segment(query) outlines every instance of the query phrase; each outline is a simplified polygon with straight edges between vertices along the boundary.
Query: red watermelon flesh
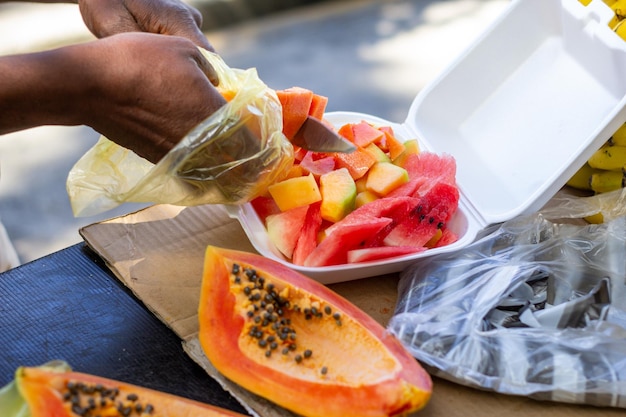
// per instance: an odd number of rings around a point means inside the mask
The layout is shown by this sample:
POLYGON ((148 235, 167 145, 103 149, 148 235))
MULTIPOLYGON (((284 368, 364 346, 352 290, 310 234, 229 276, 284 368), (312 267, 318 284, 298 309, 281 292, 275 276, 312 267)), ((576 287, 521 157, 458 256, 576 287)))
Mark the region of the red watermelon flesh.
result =
POLYGON ((355 263, 372 261, 390 258, 425 251, 427 248, 421 248, 401 246, 391 247, 393 246, 381 246, 379 247, 374 247, 359 249, 348 251, 347 256, 348 263, 355 263))
POLYGON ((336 163, 333 157, 323 153, 318 153, 307 151, 300 163, 300 166, 307 171, 314 174, 315 176, 319 176, 335 170, 335 165, 336 163))
POLYGON ((302 206, 267 216, 266 221, 266 226, 269 238, 280 252, 288 258, 292 257, 295 248, 302 229, 305 223, 308 206, 302 206))
POLYGON ((275 201, 272 197, 260 196, 255 198, 250 202, 255 211, 265 226, 266 222, 266 218, 270 215, 280 213, 281 211, 275 201))
POLYGON ((442 247, 453 243, 457 241, 458 240, 458 236, 448 228, 443 228, 441 237, 437 242, 434 247, 442 247))
POLYGON ((430 152, 422 152, 408 156, 404 166, 408 173, 410 180, 394 190, 387 195, 388 197, 407 196, 412 196, 417 197, 428 192, 433 185, 440 182, 456 186, 456 161, 451 155, 445 154, 438 154, 430 152))
POLYGON ((446 223, 456 211, 458 206, 459 192, 455 186, 441 182, 435 184, 426 195, 422 198, 422 202, 392 229, 383 240, 384 244, 388 246, 409 246, 422 247, 436 234, 437 229, 445 227, 446 223))
POLYGON ((309 255, 304 262, 304 266, 314 267, 344 264, 348 262, 347 255, 348 251, 362 247, 364 241, 370 236, 374 234, 391 222, 391 219, 382 217, 365 219, 360 223, 353 223, 345 224, 337 228, 322 241, 309 255))
POLYGON ((289 231, 287 232, 296 234, 297 238, 297 242, 294 249, 292 257, 292 263, 299 265, 303 265, 305 260, 309 255, 317 246, 317 236, 320 230, 322 223, 321 211, 320 210, 321 202, 317 202, 308 206, 303 227, 299 232, 295 231, 289 231))
POLYGON ((349 224, 359 224, 369 219, 383 217, 392 219, 404 218, 420 200, 412 197, 403 196, 395 198, 384 198, 375 200, 356 209, 350 213, 340 221, 331 225, 327 229, 327 234, 332 234, 337 229, 349 224))

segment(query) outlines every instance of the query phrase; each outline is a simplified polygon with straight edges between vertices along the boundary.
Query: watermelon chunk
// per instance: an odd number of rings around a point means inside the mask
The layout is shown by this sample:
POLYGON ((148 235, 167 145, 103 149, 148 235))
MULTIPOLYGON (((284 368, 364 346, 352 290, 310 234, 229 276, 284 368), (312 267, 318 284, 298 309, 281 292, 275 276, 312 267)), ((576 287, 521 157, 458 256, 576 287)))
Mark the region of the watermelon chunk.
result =
POLYGON ((457 241, 458 240, 458 236, 448 228, 444 227, 442 230, 442 235, 435 245, 434 247, 442 247, 453 243, 457 241))
POLYGON ((348 251, 347 256, 348 263, 355 263, 372 261, 410 254, 424 251, 427 248, 418 248, 411 246, 408 247, 404 246, 398 246, 394 247, 388 246, 380 246, 378 247, 373 247, 360 249, 356 249, 348 251))
POLYGON ((389 193, 388 196, 392 197, 403 196, 412 196, 417 197, 428 192, 433 185, 439 183, 443 183, 452 185, 456 187, 456 161, 451 155, 445 154, 438 154, 430 152, 419 152, 421 153, 409 155, 404 163, 404 167, 408 172, 410 180, 389 193))
POLYGON ((421 200, 411 197, 399 197, 395 198, 387 198, 375 200, 356 209, 350 213, 340 221, 331 225, 327 229, 327 234, 332 234, 337 229, 349 224, 359 224, 373 218, 385 217, 395 221, 406 217, 408 214, 421 200))
POLYGON ((266 218, 270 215, 280 213, 281 211, 273 198, 268 196, 259 196, 250 201, 252 206, 262 222, 266 225, 266 218))
POLYGON ((304 262, 304 266, 316 267, 343 264, 347 263, 347 255, 348 251, 362 247, 363 243, 370 235, 374 234, 391 222, 390 218, 370 218, 361 223, 352 223, 343 225, 338 227, 321 242, 309 255, 304 262))
POLYGON ((284 256, 291 258, 302 229, 304 225, 306 215, 308 210, 308 206, 300 206, 283 212, 267 216, 266 221, 266 226, 269 239, 284 256))
POLYGON ((322 224, 321 209, 320 211, 321 201, 308 206, 308 208, 303 226, 299 233, 293 233, 298 236, 296 245, 292 257, 292 263, 299 265, 303 265, 305 260, 309 255, 317 246, 317 236, 320 230, 322 224))
POLYGON ((334 170, 336 166, 336 162, 333 157, 323 153, 318 153, 310 151, 307 151, 304 156, 300 163, 300 165, 302 168, 316 176, 319 176, 330 172, 334 170))
POLYGON ((439 182, 434 185, 426 195, 422 198, 420 203, 385 236, 383 243, 388 246, 408 246, 423 247, 437 232, 437 230, 443 228, 455 212, 458 206, 459 194, 457 187, 445 183, 439 182))

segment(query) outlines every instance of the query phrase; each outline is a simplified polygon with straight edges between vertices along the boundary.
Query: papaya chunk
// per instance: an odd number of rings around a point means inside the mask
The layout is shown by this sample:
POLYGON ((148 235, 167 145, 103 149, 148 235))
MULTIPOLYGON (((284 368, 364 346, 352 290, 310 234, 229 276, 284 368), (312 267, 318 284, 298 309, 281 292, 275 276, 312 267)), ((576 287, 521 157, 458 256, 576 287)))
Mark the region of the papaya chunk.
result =
POLYGON ((255 254, 209 246, 206 252, 199 310, 199 339, 206 356, 223 375, 244 388, 302 416, 348 417, 355 416, 388 416, 403 415, 421 409, 429 400, 432 390, 431 378, 400 342, 381 325, 360 309, 327 287, 278 262, 255 254))
MULTIPOLYGON (((31 417, 73 417, 78 415, 115 417, 134 416, 155 416, 218 417, 243 417, 243 415, 232 411, 162 392, 84 373, 72 371, 67 363, 60 361, 54 361, 40 367, 21 367, 16 371, 15 380, 21 399, 27 404, 31 417)), ((0 415, 5 415, 6 410, 0 410, 0 415)))
POLYGON ((276 93, 282 106, 283 114, 283 134, 290 140, 294 137, 306 119, 309 114, 314 95, 312 91, 301 87, 291 87, 283 90, 277 90, 276 93))
POLYGON ((324 116, 328 101, 328 97, 319 95, 314 93, 313 95, 311 103, 309 110, 309 115, 319 120, 323 120, 323 116, 324 116))

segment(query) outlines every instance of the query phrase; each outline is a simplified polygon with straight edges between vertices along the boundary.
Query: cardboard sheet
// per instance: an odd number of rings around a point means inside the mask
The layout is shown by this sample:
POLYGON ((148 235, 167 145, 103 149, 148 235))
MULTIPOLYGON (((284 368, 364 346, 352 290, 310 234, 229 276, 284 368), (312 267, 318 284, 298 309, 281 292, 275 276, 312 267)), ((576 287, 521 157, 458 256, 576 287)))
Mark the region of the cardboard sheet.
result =
MULTIPOLYGON (((242 389, 219 374, 204 355, 198 341, 197 311, 205 248, 210 245, 255 252, 237 221, 229 217, 222 206, 179 207, 159 204, 135 213, 87 226, 80 230, 81 235, 89 246, 104 259, 120 281, 130 289, 152 312, 181 338, 186 352, 241 403, 251 414, 266 417, 286 417, 294 415, 242 389)), ((415 415, 422 416, 486 416, 529 417, 549 415, 553 417, 600 416, 623 415, 623 410, 607 409, 536 401, 528 398, 509 396, 467 388, 435 377, 433 397, 425 409, 415 415)), ((354 303, 384 326, 393 312, 396 300, 398 276, 394 274, 330 285, 331 288, 354 303)))

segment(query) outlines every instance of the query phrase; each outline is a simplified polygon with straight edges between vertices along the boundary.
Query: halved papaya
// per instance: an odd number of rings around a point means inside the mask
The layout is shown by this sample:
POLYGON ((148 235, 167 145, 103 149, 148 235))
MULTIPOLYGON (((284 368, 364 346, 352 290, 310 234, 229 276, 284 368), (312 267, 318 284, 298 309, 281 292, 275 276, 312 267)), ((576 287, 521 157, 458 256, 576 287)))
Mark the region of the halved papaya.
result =
MULTIPOLYGON (((31 417, 90 417, 94 416, 111 417, 132 417, 136 416, 169 417, 181 416, 190 417, 243 417, 243 415, 235 412, 181 397, 93 375, 72 371, 67 363, 60 361, 55 361, 40 367, 21 367, 16 371, 15 380, 16 392, 12 393, 7 389, 2 390, 5 395, 20 394, 21 398, 11 398, 11 408, 19 415, 23 415, 20 407, 16 407, 16 402, 25 401, 31 417)), ((12 411, 0 409, 0 415, 7 417, 14 415, 12 411)))
POLYGON ((430 398, 433 386, 430 377, 398 340, 367 314, 327 287, 275 261, 255 254, 209 246, 206 253, 199 309, 199 340, 207 357, 223 375, 244 388, 300 415, 333 417, 402 415, 422 408, 430 398))

